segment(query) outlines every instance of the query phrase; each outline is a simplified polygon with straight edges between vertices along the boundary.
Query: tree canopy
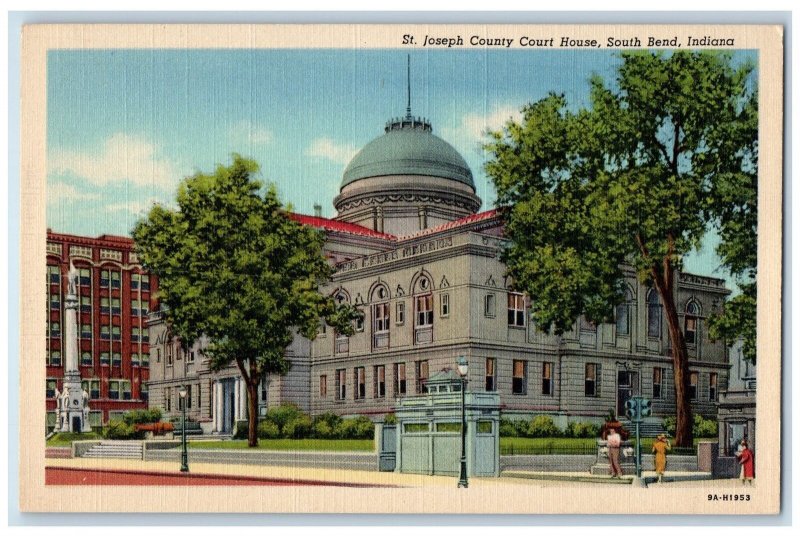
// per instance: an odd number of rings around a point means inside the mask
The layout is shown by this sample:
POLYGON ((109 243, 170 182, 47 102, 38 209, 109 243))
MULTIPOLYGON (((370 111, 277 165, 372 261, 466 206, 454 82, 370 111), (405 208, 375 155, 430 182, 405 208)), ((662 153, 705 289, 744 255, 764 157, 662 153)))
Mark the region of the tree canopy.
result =
POLYGON ((207 351, 212 369, 218 370, 232 364, 237 365, 248 386, 250 429, 250 445, 256 445, 257 390, 264 373, 286 374, 290 366, 284 353, 297 333, 312 340, 316 336, 321 318, 325 318, 343 333, 350 333, 352 313, 346 306, 336 306, 331 298, 320 294, 319 285, 329 280, 332 269, 322 254, 324 236, 317 230, 290 219, 274 188, 265 189, 253 176, 259 168, 254 161, 234 155, 232 165, 218 166, 213 174, 197 173, 179 185, 176 210, 160 206, 153 207, 146 218, 137 222, 133 233, 136 249, 144 266, 159 277, 159 297, 171 332, 187 346, 204 334, 210 342, 207 351))
POLYGON ((734 235, 749 196, 733 199, 737 184, 751 185, 755 172, 757 133, 752 127, 757 114, 757 99, 751 87, 753 66, 745 62, 735 65, 730 54, 717 52, 624 52, 615 80, 609 83, 596 76, 590 80, 590 107, 571 109, 563 95, 552 94, 523 108, 522 123, 508 122, 502 130, 489 134, 487 172, 495 184, 510 243, 503 255, 516 287, 530 295, 532 316, 538 325, 551 327, 558 333, 569 330, 581 314, 594 321, 611 321, 615 305, 623 301, 625 266, 632 266, 641 281, 657 290, 664 311, 673 355, 677 405, 676 445, 691 445, 688 357, 675 302, 674 285, 683 257, 699 245, 710 226, 721 227, 724 245, 751 253, 751 245, 736 245, 724 239, 727 231, 734 235))

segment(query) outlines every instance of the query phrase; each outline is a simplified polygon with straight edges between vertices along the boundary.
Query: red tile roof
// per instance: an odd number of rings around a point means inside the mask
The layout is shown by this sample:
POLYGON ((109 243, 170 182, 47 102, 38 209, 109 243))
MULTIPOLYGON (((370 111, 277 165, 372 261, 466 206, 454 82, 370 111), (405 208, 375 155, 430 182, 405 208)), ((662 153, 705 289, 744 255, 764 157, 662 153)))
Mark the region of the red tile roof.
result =
POLYGON ((497 209, 492 209, 484 212, 471 215, 427 229, 416 232, 408 235, 402 236, 397 239, 401 241, 437 233, 444 231, 453 229, 470 224, 483 221, 491 220, 497 216, 497 209))
POLYGON ((295 213, 289 213, 289 217, 302 224, 310 226, 327 231, 335 231, 368 237, 379 238, 393 241, 397 239, 394 235, 377 232, 366 227, 357 224, 325 218, 295 213))

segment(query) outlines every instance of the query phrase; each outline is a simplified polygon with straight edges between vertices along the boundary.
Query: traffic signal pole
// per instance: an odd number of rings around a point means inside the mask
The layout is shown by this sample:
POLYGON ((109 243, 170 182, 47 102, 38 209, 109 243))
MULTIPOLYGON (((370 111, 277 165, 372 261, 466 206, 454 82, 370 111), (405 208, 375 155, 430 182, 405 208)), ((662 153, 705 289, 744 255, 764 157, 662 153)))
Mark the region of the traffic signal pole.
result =
POLYGON ((635 424, 636 446, 635 456, 636 472, 636 476, 641 479, 641 451, 640 428, 640 421, 636 419, 635 424))

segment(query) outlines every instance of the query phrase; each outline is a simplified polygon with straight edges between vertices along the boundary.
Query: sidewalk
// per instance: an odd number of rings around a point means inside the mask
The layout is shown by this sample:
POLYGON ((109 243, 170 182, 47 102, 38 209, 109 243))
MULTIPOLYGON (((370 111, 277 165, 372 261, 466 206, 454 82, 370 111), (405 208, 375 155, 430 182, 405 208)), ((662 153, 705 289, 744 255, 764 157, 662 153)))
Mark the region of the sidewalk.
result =
MULTIPOLYGON (((619 479, 608 476, 592 475, 587 472, 542 472, 515 470, 501 471, 501 478, 507 478, 552 481, 569 481, 587 483, 598 483, 618 485, 631 485, 634 475, 626 475, 619 479)), ((705 481, 713 479, 711 473, 695 472, 670 472, 664 475, 663 483, 673 483, 691 481, 705 481)), ((652 471, 643 471, 642 480, 648 485, 657 483, 657 474, 652 471)))

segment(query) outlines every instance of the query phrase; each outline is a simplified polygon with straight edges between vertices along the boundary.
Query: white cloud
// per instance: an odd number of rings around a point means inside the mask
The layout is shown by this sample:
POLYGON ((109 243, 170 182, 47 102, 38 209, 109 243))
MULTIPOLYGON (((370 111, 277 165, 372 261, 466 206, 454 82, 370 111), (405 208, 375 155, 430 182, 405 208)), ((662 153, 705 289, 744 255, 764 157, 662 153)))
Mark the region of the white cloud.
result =
POLYGON ((507 104, 495 106, 493 110, 484 114, 473 112, 463 116, 459 125, 454 128, 447 127, 442 129, 443 138, 455 140, 460 137, 466 138, 472 141, 479 142, 484 141, 485 135, 488 131, 497 130, 504 126, 509 119, 520 122, 522 118, 520 107, 507 104))
POLYGON ((156 146, 144 138, 119 132, 108 138, 99 150, 94 152, 63 149, 54 149, 48 152, 48 173, 56 175, 71 174, 81 178, 94 185, 99 186, 126 181, 137 185, 163 189, 170 189, 182 178, 174 163, 159 155, 156 146))
POLYGON ((153 197, 145 199, 138 199, 105 205, 104 210, 114 213, 127 212, 137 216, 145 216, 154 205, 159 204, 163 204, 163 202, 153 197))
POLYGON ((358 150, 353 144, 341 144, 329 138, 319 138, 314 140, 308 148, 303 152, 307 156, 323 158, 339 164, 348 164, 358 150))
POLYGON ((273 133, 268 129, 260 125, 255 124, 248 120, 243 120, 234 124, 229 131, 229 135, 231 139, 235 144, 239 144, 243 143, 257 145, 265 145, 271 143, 273 139, 273 133))
POLYGON ((48 204, 56 204, 63 201, 67 202, 72 201, 100 199, 100 194, 96 192, 83 191, 74 186, 64 183, 56 183, 48 182, 46 191, 48 204))

